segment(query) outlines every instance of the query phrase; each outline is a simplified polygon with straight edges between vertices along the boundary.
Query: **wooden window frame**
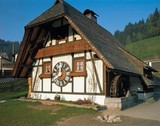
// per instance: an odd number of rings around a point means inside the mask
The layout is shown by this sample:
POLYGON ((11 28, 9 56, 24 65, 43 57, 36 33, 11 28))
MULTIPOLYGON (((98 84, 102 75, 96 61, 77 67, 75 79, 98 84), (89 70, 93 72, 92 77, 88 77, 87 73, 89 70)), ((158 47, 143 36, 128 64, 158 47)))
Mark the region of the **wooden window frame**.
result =
MULTIPOLYGON (((85 76, 86 77, 88 75, 86 74, 87 72, 86 72, 86 61, 85 58, 76 58, 73 60, 73 71, 70 73, 70 76, 75 76, 75 77, 77 76, 78 77, 78 76, 85 76), (78 62, 83 62, 83 70, 77 70, 77 68, 80 68, 81 66, 78 67, 77 64, 78 62)), ((80 64, 79 65, 80 65, 80 64)))
POLYGON ((74 72, 84 72, 85 69, 85 61, 84 58, 78 58, 78 59, 74 59, 73 63, 74 62, 74 68, 73 68, 74 72), (83 63, 83 65, 81 63, 83 63), (78 65, 78 64, 80 64, 78 65), (77 69, 77 68, 79 68, 77 69), (81 68, 82 67, 82 68, 81 68), (78 69, 79 69, 79 70, 78 69))
POLYGON ((50 78, 51 77, 52 69, 52 63, 50 62, 43 62, 42 69, 42 74, 38 77, 43 78, 50 78), (49 72, 46 72, 47 66, 49 66, 48 70, 49 68, 49 72))

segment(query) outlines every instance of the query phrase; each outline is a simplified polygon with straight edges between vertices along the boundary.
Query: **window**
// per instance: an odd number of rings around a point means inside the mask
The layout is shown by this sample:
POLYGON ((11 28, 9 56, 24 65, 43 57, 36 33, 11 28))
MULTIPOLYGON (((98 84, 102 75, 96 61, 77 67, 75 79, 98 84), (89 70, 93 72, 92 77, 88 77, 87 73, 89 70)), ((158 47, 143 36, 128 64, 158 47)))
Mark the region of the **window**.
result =
POLYGON ((77 61, 76 64, 76 71, 84 71, 84 62, 82 61, 77 61))
POLYGON ((51 62, 45 62, 47 63, 43 63, 43 74, 51 74, 51 62))
POLYGON ((82 58, 80 59, 75 59, 74 62, 74 71, 77 72, 83 72, 85 70, 84 59, 82 58))
POLYGON ((84 58, 77 58, 73 60, 74 66, 73 65, 73 70, 70 74, 70 76, 79 77, 77 76, 82 76, 86 77, 87 75, 86 69, 85 60, 84 58))
POLYGON ((39 77, 42 78, 50 78, 51 76, 51 62, 44 62, 42 68, 42 75, 41 73, 39 77))

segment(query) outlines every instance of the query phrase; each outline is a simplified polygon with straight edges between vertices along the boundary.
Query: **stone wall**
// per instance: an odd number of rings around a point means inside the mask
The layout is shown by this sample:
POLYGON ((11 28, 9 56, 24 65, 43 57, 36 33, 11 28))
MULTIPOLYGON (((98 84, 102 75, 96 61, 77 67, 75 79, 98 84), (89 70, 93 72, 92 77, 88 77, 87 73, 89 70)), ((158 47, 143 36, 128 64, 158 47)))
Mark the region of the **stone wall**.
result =
POLYGON ((108 110, 109 109, 113 109, 122 110, 130 107, 134 105, 132 104, 135 104, 138 99, 138 98, 135 94, 135 96, 124 97, 118 98, 105 98, 105 104, 108 110))

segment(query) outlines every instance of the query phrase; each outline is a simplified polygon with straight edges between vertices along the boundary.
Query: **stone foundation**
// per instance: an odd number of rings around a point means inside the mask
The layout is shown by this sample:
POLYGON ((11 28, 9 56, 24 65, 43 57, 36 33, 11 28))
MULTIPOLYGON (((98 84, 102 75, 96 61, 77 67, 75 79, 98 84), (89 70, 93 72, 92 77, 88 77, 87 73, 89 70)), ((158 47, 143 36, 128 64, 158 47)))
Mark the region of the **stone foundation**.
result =
POLYGON ((148 92, 150 93, 138 93, 137 96, 138 94, 138 99, 143 100, 149 99, 150 98, 154 96, 154 93, 152 92, 148 92))
POLYGON ((131 106, 133 106, 134 102, 135 104, 138 99, 138 96, 134 95, 136 96, 123 97, 119 98, 105 98, 105 104, 108 110, 109 109, 115 109, 120 110, 125 109, 131 106))

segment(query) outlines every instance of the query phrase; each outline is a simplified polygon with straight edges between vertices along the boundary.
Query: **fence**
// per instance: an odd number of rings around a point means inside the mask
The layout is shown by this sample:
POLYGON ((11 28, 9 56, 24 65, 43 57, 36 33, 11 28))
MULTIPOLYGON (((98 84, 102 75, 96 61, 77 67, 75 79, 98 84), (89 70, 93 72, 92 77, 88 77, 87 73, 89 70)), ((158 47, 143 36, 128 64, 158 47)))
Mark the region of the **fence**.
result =
POLYGON ((17 91, 23 88, 25 87, 23 86, 27 86, 27 79, 21 78, 1 78, 0 81, 0 93, 8 92, 17 91))

